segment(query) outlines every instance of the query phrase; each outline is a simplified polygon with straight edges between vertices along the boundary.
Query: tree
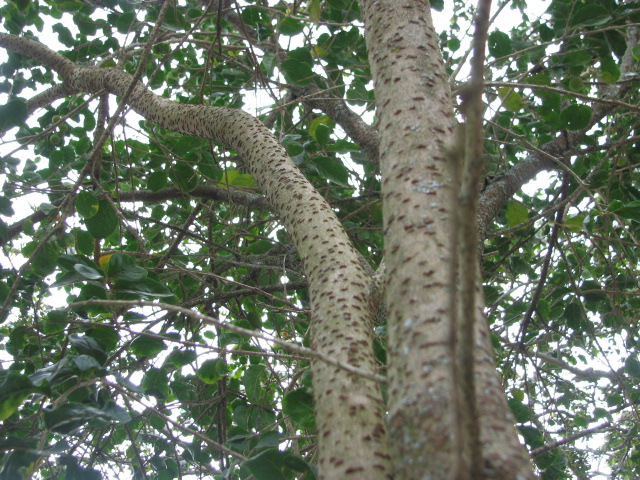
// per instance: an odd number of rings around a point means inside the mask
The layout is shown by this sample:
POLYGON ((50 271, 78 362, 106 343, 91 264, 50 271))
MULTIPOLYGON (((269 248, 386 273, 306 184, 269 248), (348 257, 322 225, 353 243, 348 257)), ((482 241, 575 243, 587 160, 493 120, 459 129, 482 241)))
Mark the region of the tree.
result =
POLYGON ((12 0, 1 8, 0 47, 8 53, 0 71, 6 101, 0 109, 0 128, 4 132, 0 238, 5 254, 0 284, 6 365, 0 370, 1 478, 95 478, 128 475, 134 478, 363 478, 592 478, 602 461, 615 476, 634 479, 640 468, 638 422, 637 241, 639 214, 637 115, 638 2, 553 0, 540 18, 532 18, 524 1, 499 2, 491 15, 488 2, 453 2, 453 19, 447 30, 436 32, 428 3, 420 0, 194 1, 170 2, 12 0), (521 22, 507 29, 497 20, 508 5, 521 22), (40 40, 50 27, 63 47, 58 52, 40 40), (523 189, 540 172, 546 180, 523 189), (473 39, 461 34, 473 25, 473 39))

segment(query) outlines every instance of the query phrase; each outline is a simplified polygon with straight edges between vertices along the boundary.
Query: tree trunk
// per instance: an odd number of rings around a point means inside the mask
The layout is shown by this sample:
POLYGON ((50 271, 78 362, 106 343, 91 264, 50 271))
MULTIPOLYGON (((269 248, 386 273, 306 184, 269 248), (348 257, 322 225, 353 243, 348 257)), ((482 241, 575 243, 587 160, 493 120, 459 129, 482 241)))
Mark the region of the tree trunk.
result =
POLYGON ((496 368, 481 300, 477 305, 475 359, 477 401, 479 406, 480 437, 471 440, 481 442, 483 465, 476 469, 469 467, 463 446, 466 426, 461 422, 465 399, 460 397, 455 364, 455 327, 452 323, 453 268, 452 227, 456 215, 453 183, 456 166, 451 164, 455 122, 451 93, 428 3, 418 0, 361 0, 361 5, 375 90, 380 129, 380 158, 387 271, 386 296, 388 305, 389 357, 389 442, 396 480, 421 478, 440 479, 469 478, 469 471, 480 470, 485 478, 499 479, 534 478, 530 463, 519 442, 496 368))

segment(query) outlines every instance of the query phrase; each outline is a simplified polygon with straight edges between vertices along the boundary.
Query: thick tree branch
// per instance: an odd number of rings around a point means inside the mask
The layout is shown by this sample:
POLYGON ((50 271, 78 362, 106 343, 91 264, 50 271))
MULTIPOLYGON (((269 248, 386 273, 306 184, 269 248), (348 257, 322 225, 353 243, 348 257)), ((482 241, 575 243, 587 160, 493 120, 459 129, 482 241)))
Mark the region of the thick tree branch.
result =
MULTIPOLYGON (((375 372, 376 364, 372 346, 371 306, 368 300, 369 279, 360 264, 355 250, 332 209, 297 168, 277 140, 265 126, 247 112, 219 107, 179 104, 157 96, 140 84, 132 84, 132 76, 113 68, 80 67, 35 41, 7 34, 0 34, 0 46, 31 57, 57 71, 70 88, 87 93, 109 93, 123 97, 130 92, 129 105, 146 119, 176 132, 209 139, 234 149, 243 159, 272 208, 280 217, 293 238, 307 274, 312 308, 312 347, 322 355, 362 371, 375 372), (336 335, 348 329, 348 334, 336 335)), ((317 424, 319 432, 321 478, 340 478, 355 466, 363 479, 385 479, 388 472, 388 458, 382 418, 384 411, 379 384, 314 359, 312 363, 317 424), (352 432, 354 421, 360 427, 357 433, 352 432), (341 441, 346 438, 350 439, 348 445, 341 441)))
MULTIPOLYGON (((386 290, 389 340, 389 433, 396 478, 465 478, 465 459, 460 457, 459 436, 456 431, 456 385, 453 364, 456 357, 451 336, 451 245, 453 220, 457 207, 452 182, 457 167, 448 162, 455 122, 448 80, 428 5, 420 0, 364 0, 359 3, 363 15, 380 127, 380 155, 387 278, 386 290), (443 471, 442 465, 455 466, 454 470, 443 471), (402 462, 406 458, 414 459, 413 463, 402 462)), ((496 370, 486 322, 478 309, 475 313, 475 379, 477 386, 483 460, 480 467, 487 478, 534 478, 531 466, 519 442, 496 370)))
POLYGON ((29 116, 33 114, 37 109, 45 107, 57 100, 71 95, 78 92, 71 90, 67 84, 60 84, 51 87, 40 93, 35 95, 26 101, 29 116))

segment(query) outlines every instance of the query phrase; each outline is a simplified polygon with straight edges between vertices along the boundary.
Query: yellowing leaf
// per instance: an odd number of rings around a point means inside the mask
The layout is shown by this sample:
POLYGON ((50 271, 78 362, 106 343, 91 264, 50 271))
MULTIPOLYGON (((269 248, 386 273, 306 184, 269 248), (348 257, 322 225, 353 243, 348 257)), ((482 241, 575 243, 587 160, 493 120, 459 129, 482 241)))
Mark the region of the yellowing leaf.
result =
POLYGON ((580 232, 582 230, 585 218, 585 215, 577 215, 570 218, 565 219, 565 226, 570 230, 576 233, 580 232))
POLYGON ((498 89, 498 94, 503 100, 503 104, 506 109, 513 112, 516 112, 522 109, 524 105, 523 97, 518 93, 507 87, 503 87, 498 89))
POLYGON ((516 201, 511 201, 507 207, 506 214, 507 221, 508 227, 513 227, 520 224, 525 223, 528 219, 528 210, 526 206, 520 202, 516 201))
POLYGON ((107 271, 108 265, 113 253, 109 253, 111 254, 106 254, 101 256, 99 260, 99 262, 101 269, 105 272, 107 271))
POLYGON ((223 186, 230 185, 228 186, 245 187, 252 187, 255 183, 252 175, 239 172, 238 170, 227 170, 223 175, 222 182, 223 186))
POLYGON ((321 11, 320 0, 311 0, 311 1, 308 8, 309 16, 313 23, 318 24, 320 19, 321 11))

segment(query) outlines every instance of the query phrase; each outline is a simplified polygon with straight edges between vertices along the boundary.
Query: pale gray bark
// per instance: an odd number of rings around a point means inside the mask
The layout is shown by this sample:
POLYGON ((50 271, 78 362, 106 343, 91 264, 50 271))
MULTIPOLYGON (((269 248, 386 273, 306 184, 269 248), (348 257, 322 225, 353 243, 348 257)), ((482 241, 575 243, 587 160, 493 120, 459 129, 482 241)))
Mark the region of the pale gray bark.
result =
MULTIPOLYGON (((454 125, 452 98, 428 4, 420 0, 362 0, 361 4, 380 120, 380 158, 386 253, 389 348, 389 442, 396 480, 421 478, 438 479, 471 478, 463 454, 463 438, 466 426, 461 422, 464 398, 460 398, 454 346, 456 333, 451 308, 452 249, 451 244, 455 207, 452 180, 456 167, 450 164, 454 125)), ((482 314, 481 295, 477 297, 475 371, 483 464, 480 469, 485 479, 535 479, 531 465, 519 441, 495 365, 487 324, 482 314)))

